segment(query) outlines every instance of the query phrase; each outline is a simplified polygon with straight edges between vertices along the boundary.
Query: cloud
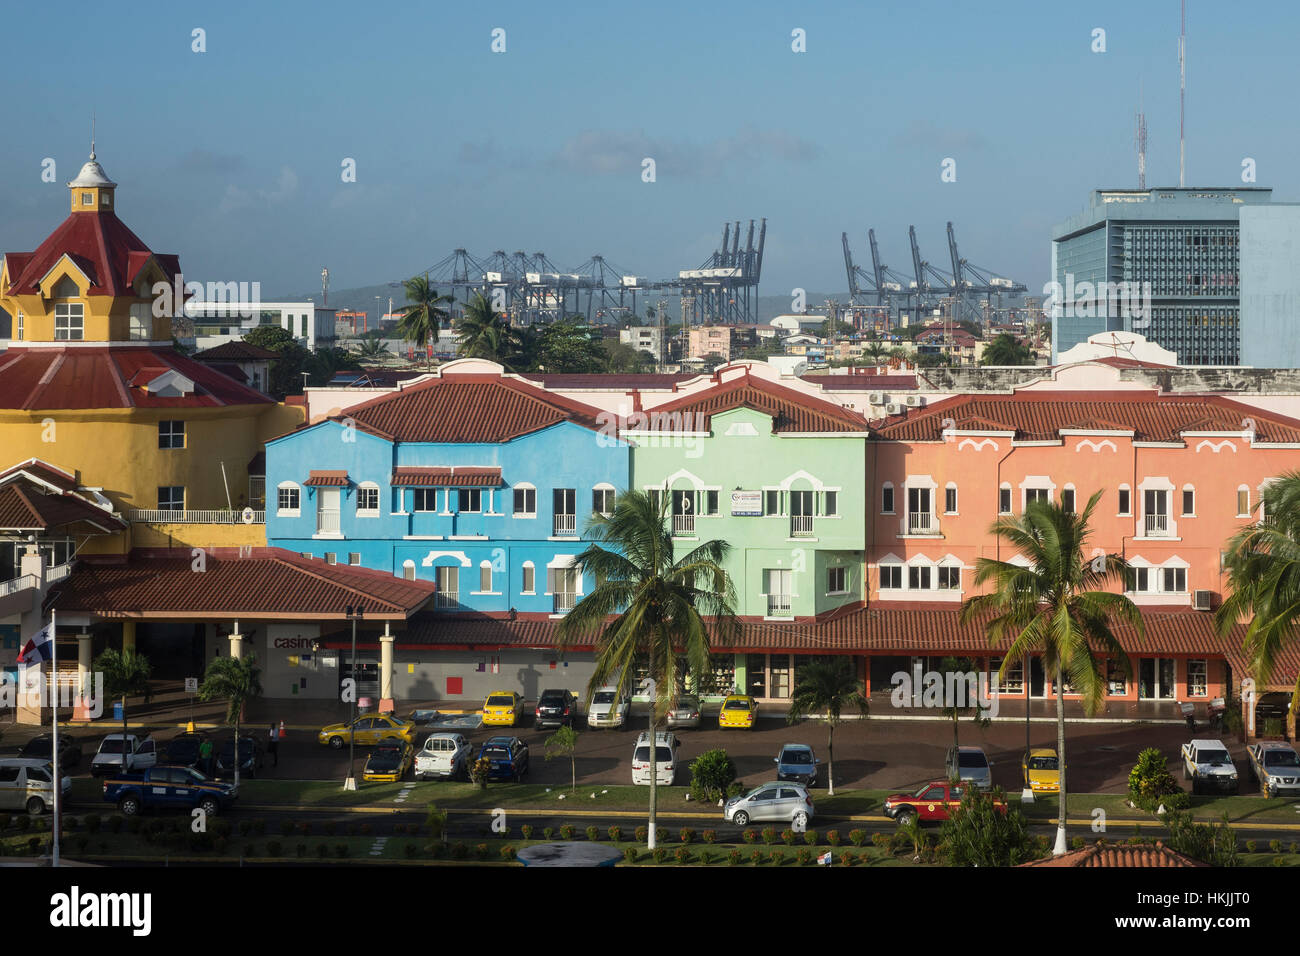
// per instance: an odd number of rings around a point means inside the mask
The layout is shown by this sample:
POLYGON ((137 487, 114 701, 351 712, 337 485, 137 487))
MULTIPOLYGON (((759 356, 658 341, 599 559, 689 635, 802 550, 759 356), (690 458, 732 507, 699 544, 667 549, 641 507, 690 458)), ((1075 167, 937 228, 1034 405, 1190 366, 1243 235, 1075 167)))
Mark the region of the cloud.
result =
POLYGON ((585 175, 607 175, 640 174, 643 158, 654 158, 658 175, 670 174, 686 178, 711 178, 721 175, 738 163, 758 164, 772 159, 789 163, 808 163, 820 157, 822 150, 818 144, 782 130, 747 127, 730 136, 702 143, 651 137, 642 132, 611 130, 586 130, 570 138, 548 162, 552 165, 585 175))
POLYGON ((891 145, 899 149, 921 149, 949 154, 954 153, 962 149, 981 150, 985 145, 985 139, 979 130, 971 128, 964 129, 944 128, 937 127, 928 121, 915 120, 904 129, 891 137, 891 145))
POLYGON ((276 184, 268 188, 250 190, 233 184, 227 186, 219 207, 219 212, 224 214, 254 206, 280 204, 296 194, 299 184, 298 175, 291 167, 282 166, 276 184))
POLYGON ((180 172, 192 174, 227 174, 241 170, 246 166, 244 157, 237 155, 196 148, 176 158, 172 165, 174 169, 180 172))

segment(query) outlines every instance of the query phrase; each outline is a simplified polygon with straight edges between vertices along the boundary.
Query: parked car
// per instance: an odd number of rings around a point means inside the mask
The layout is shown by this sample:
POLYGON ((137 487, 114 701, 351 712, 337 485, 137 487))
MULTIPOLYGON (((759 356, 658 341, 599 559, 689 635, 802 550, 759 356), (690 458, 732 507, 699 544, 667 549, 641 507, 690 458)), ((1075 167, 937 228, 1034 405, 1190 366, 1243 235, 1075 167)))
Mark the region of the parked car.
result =
MULTIPOLYGON (((264 765, 264 746, 258 738, 243 735, 239 741, 239 771, 241 777, 255 778, 258 770, 264 765)), ((215 769, 217 777, 233 777, 235 765, 235 740, 231 738, 223 741, 218 749, 215 769)))
MULTIPOLYGON (((656 784, 670 786, 675 782, 676 758, 676 749, 681 743, 672 732, 657 732, 655 736, 655 762, 656 784)), ((637 785, 649 785, 651 769, 650 744, 650 732, 641 732, 638 737, 634 749, 632 763, 632 784, 637 785)))
POLYGON ((1060 767, 1057 752, 1050 748, 1032 748, 1022 759, 1022 773, 1025 787, 1036 793, 1060 793, 1060 767))
POLYGON ((488 776, 488 780, 521 780, 528 770, 529 762, 529 751, 527 746, 519 737, 497 736, 488 739, 479 751, 478 760, 487 759, 490 765, 488 776))
POLYGON ((535 708, 535 729, 564 726, 573 726, 573 721, 578 709, 576 696, 567 690, 559 689, 547 689, 542 692, 535 708))
POLYGON ((992 788, 991 770, 992 764, 981 747, 950 747, 945 761, 945 772, 947 779, 970 784, 982 790, 988 790, 992 788))
POLYGON ((802 785, 791 783, 770 783, 758 787, 743 796, 729 799, 724 806, 724 818, 732 824, 744 827, 750 822, 781 821, 790 821, 792 825, 804 827, 815 815, 812 798, 802 785))
POLYGON ((155 766, 135 774, 115 774, 103 783, 103 800, 115 804, 124 815, 133 816, 148 808, 192 810, 199 807, 208 816, 216 815, 220 810, 228 809, 236 800, 238 792, 233 784, 216 781, 189 767, 155 766))
POLYGON ((678 697, 675 704, 669 711, 666 718, 666 726, 670 729, 699 728, 701 720, 701 706, 699 696, 684 694, 678 697))
POLYGON ((412 762, 412 747, 407 741, 399 739, 386 741, 376 746, 369 756, 363 769, 362 781, 377 782, 396 782, 403 779, 412 762))
POLYGON ((1292 746, 1279 742, 1261 742, 1247 746, 1251 777, 1257 782, 1262 792, 1269 797, 1300 795, 1300 759, 1292 746))
MULTIPOLYGON (((49 734, 40 734, 26 742, 19 750, 19 756, 25 758, 52 761, 53 755, 53 736, 49 734)), ((67 735, 61 735, 59 743, 59 758, 60 770, 79 766, 82 756, 81 747, 67 735)))
POLYGON ((207 739, 207 735, 200 733, 184 733, 179 735, 165 745, 165 762, 170 765, 196 767, 200 759, 199 754, 201 745, 207 739))
POLYGON ((523 698, 517 693, 512 691, 494 691, 486 699, 482 709, 484 725, 506 726, 515 727, 522 710, 523 698))
POLYGON ((470 745, 464 736, 454 733, 435 733, 428 737, 414 759, 414 775, 417 780, 432 778, 454 779, 464 777, 471 750, 470 745))
POLYGON ((415 724, 410 721, 403 721, 388 715, 362 715, 350 723, 345 722, 326 726, 318 734, 319 743, 328 745, 336 749, 341 749, 348 741, 350 736, 354 736, 356 744, 366 746, 376 745, 383 740, 400 738, 412 743, 415 724))
POLYGON ((1193 795, 1207 788, 1217 792, 1236 793, 1238 789, 1238 776, 1235 766, 1227 749, 1221 741, 1210 739, 1195 739, 1181 746, 1184 780, 1191 780, 1193 795))
POLYGON ((592 728, 622 727, 626 726, 630 707, 630 698, 625 692, 621 692, 616 685, 606 685, 597 689, 593 696, 588 712, 588 726, 592 728))
POLYGON ((125 742, 121 733, 104 736, 91 763, 91 775, 98 776, 128 772, 139 772, 158 763, 156 742, 150 737, 140 738, 133 734, 126 735, 125 742))
POLYGON ((758 706, 754 698, 746 695, 734 695, 726 697, 719 712, 719 729, 729 728, 752 729, 755 723, 758 706))
MULTIPOLYGON (((25 810, 29 815, 36 816, 53 809, 53 769, 49 761, 41 758, 0 758, 0 810, 25 810)), ((63 775, 61 791, 65 803, 71 786, 71 777, 63 775)))
MULTIPOLYGON (((916 792, 891 794, 883 803, 884 814, 905 826, 912 818, 919 818, 922 823, 941 822, 948 819, 952 811, 959 806, 964 792, 964 786, 946 781, 934 781, 920 787, 916 792)), ((994 805, 1003 815, 1009 811, 1005 800, 995 798, 994 805)))
POLYGON ((812 747, 800 744, 785 744, 774 761, 778 767, 777 781, 794 781, 810 787, 816 785, 818 761, 812 747))

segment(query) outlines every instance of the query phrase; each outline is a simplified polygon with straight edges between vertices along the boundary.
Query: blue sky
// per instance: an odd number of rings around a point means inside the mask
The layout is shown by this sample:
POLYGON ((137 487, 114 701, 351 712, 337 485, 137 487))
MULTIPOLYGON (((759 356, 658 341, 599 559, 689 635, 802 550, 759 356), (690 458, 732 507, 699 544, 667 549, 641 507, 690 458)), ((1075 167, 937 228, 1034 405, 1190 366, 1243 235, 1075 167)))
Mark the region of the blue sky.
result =
MULTIPOLYGON (((187 280, 262 281, 264 293, 308 292, 328 264, 334 289, 388 281, 423 270, 455 249, 544 251, 562 269, 574 268, 597 252, 628 273, 663 278, 696 266, 717 246, 724 220, 769 218, 762 294, 846 288, 839 236, 848 230, 857 258, 868 262, 866 229, 874 225, 887 265, 911 273, 906 226, 915 223, 925 258, 945 269, 948 219, 968 260, 1039 289, 1048 277, 1050 227, 1083 208, 1092 187, 1137 184, 1132 127, 1141 82, 1149 129, 1148 185, 1176 184, 1178 153, 1177 0, 1065 4, 1037 1, 796 4, 759 2, 630 4, 266 2, 85 4, 89 19, 32 3, 5 13, 8 147, 0 154, 0 232, 5 250, 29 251, 67 214, 65 187, 85 159, 92 110, 98 117, 98 156, 119 186, 118 213, 153 249, 180 253, 187 280), (57 184, 40 182, 43 158, 57 160, 57 184), (943 158, 956 159, 957 182, 940 182, 943 158), (656 183, 641 182, 641 159, 656 159, 656 183), (356 159, 357 182, 341 182, 343 159, 356 159), (1091 52, 1093 28, 1106 30, 1106 53, 1091 52), (794 28, 806 30, 807 53, 791 52, 794 28), (491 52, 492 29, 505 29, 506 53, 491 52), (191 51, 194 28, 206 30, 206 53, 191 51)), ((1243 157, 1256 159, 1259 182, 1282 200, 1297 200, 1295 110, 1292 38, 1300 27, 1300 7, 1280 1, 1250 5, 1249 16, 1231 15, 1208 0, 1189 0, 1188 185, 1239 185, 1243 157)))

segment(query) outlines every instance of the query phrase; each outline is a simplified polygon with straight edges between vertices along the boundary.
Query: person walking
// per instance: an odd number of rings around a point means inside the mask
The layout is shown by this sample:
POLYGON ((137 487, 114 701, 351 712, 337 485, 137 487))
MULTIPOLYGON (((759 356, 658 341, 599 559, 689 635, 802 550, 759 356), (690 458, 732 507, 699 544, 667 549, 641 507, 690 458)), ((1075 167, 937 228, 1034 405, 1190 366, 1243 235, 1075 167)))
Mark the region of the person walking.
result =
POLYGON ((277 725, 273 723, 269 726, 268 739, 268 744, 267 748, 268 752, 274 759, 274 766, 278 767, 278 755, 279 733, 277 725))
POLYGON ((212 761, 213 745, 210 739, 205 738, 199 748, 199 753, 200 761, 204 774, 209 777, 213 776, 213 766, 212 761))

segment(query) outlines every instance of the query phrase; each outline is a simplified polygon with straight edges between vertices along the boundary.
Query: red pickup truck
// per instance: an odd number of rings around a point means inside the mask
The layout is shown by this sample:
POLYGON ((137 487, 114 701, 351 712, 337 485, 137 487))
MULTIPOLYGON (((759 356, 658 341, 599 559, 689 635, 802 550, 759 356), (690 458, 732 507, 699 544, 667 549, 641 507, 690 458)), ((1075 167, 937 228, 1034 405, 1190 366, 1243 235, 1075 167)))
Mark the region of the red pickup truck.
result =
MULTIPOLYGON (((918 817, 924 823, 948 820, 951 811, 959 806, 964 793, 964 786, 944 781, 935 781, 922 786, 914 793, 891 794, 884 802, 884 811, 887 816, 895 820, 901 825, 907 824, 912 817, 918 817)), ((1003 799, 994 798, 997 809, 1005 815, 1008 806, 1003 799)))

